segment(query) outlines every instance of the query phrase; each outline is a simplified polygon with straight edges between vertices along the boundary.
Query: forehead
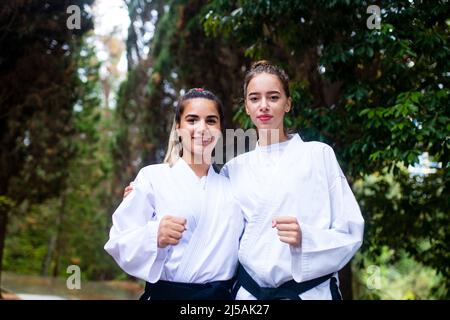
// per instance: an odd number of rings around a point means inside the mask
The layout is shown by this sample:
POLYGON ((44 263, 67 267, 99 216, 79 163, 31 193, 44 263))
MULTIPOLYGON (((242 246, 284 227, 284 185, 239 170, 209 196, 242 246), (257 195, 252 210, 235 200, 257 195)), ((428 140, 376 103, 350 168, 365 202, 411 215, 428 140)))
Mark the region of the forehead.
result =
POLYGON ((267 73, 260 73, 253 77, 250 81, 247 87, 247 94, 256 93, 262 93, 271 91, 275 91, 284 92, 282 83, 280 79, 275 75, 267 73))
POLYGON ((211 99, 199 98, 193 98, 185 101, 184 106, 183 114, 209 115, 219 115, 217 106, 215 101, 209 100, 211 99))

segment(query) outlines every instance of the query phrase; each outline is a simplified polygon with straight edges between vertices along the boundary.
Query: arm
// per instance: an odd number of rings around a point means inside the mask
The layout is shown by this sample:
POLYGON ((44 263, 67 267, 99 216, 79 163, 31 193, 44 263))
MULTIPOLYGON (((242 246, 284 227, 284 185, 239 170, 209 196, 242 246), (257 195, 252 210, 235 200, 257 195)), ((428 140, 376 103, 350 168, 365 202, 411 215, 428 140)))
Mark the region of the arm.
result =
POLYGON ((165 260, 168 254, 168 249, 158 248, 158 232, 160 220, 155 211, 155 207, 154 192, 149 180, 145 178, 144 170, 141 170, 136 178, 132 192, 125 198, 113 214, 113 225, 110 231, 110 237, 104 248, 114 259, 121 268, 130 275, 152 282, 157 281, 160 277, 165 260))
POLYGON ((358 205, 350 187, 340 168, 332 149, 327 146, 323 151, 326 175, 328 182, 328 193, 330 205, 330 211, 331 223, 329 229, 324 229, 309 225, 300 222, 301 234, 301 247, 290 246, 292 257, 292 271, 294 279, 299 282, 319 277, 327 274, 336 272, 343 268, 353 256, 360 247, 362 243, 364 227, 364 222, 358 205))

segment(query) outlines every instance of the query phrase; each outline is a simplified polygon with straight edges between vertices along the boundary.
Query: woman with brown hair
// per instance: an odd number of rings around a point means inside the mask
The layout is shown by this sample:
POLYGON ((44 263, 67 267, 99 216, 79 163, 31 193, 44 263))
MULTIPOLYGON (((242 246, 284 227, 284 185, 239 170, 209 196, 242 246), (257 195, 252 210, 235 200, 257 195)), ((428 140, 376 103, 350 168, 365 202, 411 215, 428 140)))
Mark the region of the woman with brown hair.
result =
POLYGON ((292 101, 290 96, 288 76, 282 69, 265 61, 255 63, 247 74, 244 83, 245 110, 258 130, 258 142, 254 150, 238 156, 224 166, 221 172, 230 179, 234 193, 242 208, 246 222, 239 250, 238 284, 235 288, 236 299, 340 299, 338 271, 344 267, 362 244, 364 223, 359 207, 330 146, 320 142, 304 142, 298 134, 289 134, 284 126, 284 116, 291 110, 292 101))

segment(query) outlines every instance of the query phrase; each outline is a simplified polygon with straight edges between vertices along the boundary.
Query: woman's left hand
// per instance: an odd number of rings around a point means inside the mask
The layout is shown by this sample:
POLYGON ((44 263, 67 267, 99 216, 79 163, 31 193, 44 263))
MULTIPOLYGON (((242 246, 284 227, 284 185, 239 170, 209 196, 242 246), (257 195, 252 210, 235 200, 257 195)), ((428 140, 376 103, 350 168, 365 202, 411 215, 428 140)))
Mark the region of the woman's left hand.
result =
POLYGON ((133 190, 133 187, 131 182, 124 190, 123 197, 123 199, 127 197, 133 190))
POLYGON ((301 229, 296 217, 288 216, 279 216, 273 218, 272 223, 272 228, 277 228, 280 241, 291 245, 295 247, 300 247, 301 245, 302 234, 301 229))

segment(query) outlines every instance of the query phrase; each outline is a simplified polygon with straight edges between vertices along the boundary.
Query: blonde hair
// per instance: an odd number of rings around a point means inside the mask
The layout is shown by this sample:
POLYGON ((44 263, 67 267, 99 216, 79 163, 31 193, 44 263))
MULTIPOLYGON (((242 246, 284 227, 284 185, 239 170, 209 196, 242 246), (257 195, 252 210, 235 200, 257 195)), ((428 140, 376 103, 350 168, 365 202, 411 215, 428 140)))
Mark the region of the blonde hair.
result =
POLYGON ((168 163, 171 168, 175 162, 182 156, 182 147, 179 136, 178 135, 176 125, 177 127, 177 121, 174 119, 169 138, 167 149, 167 151, 163 162, 168 163))

